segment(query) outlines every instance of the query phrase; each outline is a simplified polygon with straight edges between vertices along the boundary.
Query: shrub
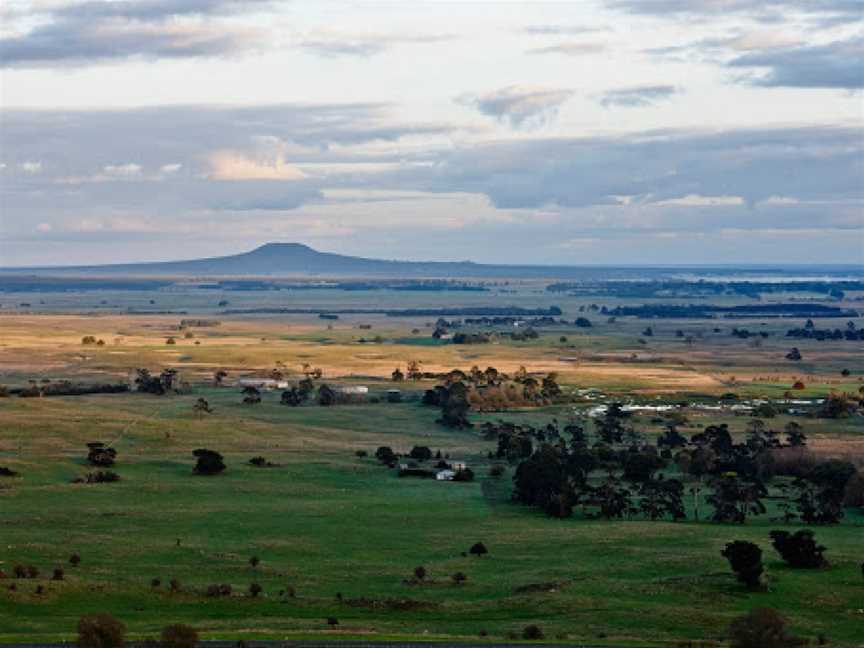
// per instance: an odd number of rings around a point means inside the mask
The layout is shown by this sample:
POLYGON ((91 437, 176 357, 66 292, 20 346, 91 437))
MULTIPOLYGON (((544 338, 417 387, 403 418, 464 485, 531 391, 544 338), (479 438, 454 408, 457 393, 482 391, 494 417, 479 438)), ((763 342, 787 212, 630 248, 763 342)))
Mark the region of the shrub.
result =
POLYGON ((522 638, 526 640, 539 640, 544 638, 544 635, 540 627, 532 624, 525 627, 522 633, 522 638))
POLYGON ((161 644, 162 648, 195 648, 198 644, 198 634, 196 630, 188 625, 180 624, 168 625, 162 630, 161 637, 161 644))
POLYGON ((78 638, 77 642, 79 648, 122 648, 125 644, 125 625, 109 613, 101 613, 81 616, 78 625, 78 638))
POLYGON ((52 580, 57 581, 64 580, 65 572, 61 567, 55 567, 52 574, 52 580))
POLYGON ((467 577, 464 573, 460 572, 455 572, 451 577, 454 584, 458 585, 462 585, 467 581, 467 577))
POLYGON ((230 596, 232 592, 232 588, 230 584, 213 584, 208 586, 205 594, 209 597, 219 597, 230 596))
POLYGON ((489 472, 489 477, 499 477, 503 475, 505 471, 505 467, 499 464, 495 464, 490 467, 489 472))
POLYGON ((249 593, 252 597, 256 597, 262 593, 263 589, 261 585, 257 583, 252 583, 249 587, 249 593))
POLYGON ((809 530, 799 530, 792 534, 786 531, 775 530, 770 532, 772 543, 775 549, 786 563, 793 567, 800 568, 817 568, 827 565, 826 561, 822 554, 827 548, 816 543, 813 532, 809 530))
POLYGON ((482 542, 477 542, 469 548, 469 553, 478 557, 482 557, 483 555, 488 554, 488 550, 482 542))
POLYGON ((40 572, 38 568, 32 565, 27 565, 26 570, 27 578, 34 579, 38 577, 40 572))
POLYGON ((180 591, 181 589, 181 583, 176 579, 171 579, 169 582, 169 587, 171 591, 175 593, 180 591))
POLYGON ((249 563, 252 568, 256 568, 260 562, 260 559, 256 556, 253 555, 249 560, 249 563))
POLYGON ((158 578, 155 578, 151 579, 150 584, 152 588, 157 588, 161 586, 161 579, 157 577, 158 578))
POLYGON ((0 477, 14 477, 18 476, 18 473, 8 468, 0 466, 0 477))
POLYGON ((77 567, 80 564, 81 560, 80 554, 76 552, 70 555, 69 560, 70 564, 77 567))
POLYGON ((786 621, 777 611, 771 608, 755 608, 747 614, 735 619, 729 629, 732 648, 790 648, 794 646, 804 645, 804 642, 787 634, 785 629, 786 621))
POLYGON ((427 570, 423 566, 419 566, 414 569, 414 574, 415 578, 419 581, 423 580, 427 574, 427 570))
POLYGON ((757 544, 746 541, 739 540, 727 544, 725 549, 721 553, 729 562, 731 568, 738 580, 744 584, 750 589, 759 589, 763 586, 761 578, 764 571, 761 558, 763 553, 757 544))
POLYGON ((329 626, 334 626, 339 624, 338 620, 334 617, 328 617, 326 621, 329 626))
POLYGON ((462 482, 472 482, 474 479, 474 473, 470 468, 466 468, 458 470, 454 475, 453 481, 462 482))
POLYGON ((359 458, 364 458, 368 456, 368 452, 365 450, 359 450, 355 451, 355 456, 359 458))

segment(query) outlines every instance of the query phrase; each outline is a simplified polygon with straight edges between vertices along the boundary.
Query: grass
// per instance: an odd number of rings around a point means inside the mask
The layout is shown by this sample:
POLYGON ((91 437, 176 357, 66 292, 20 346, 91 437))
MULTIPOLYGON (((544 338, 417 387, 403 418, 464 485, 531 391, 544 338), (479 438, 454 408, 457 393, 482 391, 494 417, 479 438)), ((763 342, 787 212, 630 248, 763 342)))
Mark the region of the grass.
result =
MULTIPOLYGON (((23 473, 0 492, 0 526, 4 530, 0 569, 7 571, 16 563, 35 564, 47 575, 56 564, 66 566, 64 582, 39 581, 48 591, 36 596, 34 581, 17 580, 18 592, 0 589, 0 641, 69 638, 80 614, 105 609, 122 618, 137 637, 154 633, 169 622, 190 622, 212 638, 282 638, 327 632, 326 617, 339 618, 338 632, 347 635, 477 637, 482 630, 499 639, 534 622, 550 636, 619 643, 721 638, 730 619, 756 605, 776 606, 791 618, 794 629, 811 637, 824 632, 837 645, 856 645, 861 623, 859 553, 864 520, 852 517, 839 526, 816 529, 833 565, 823 572, 785 569, 771 551, 767 532, 778 525, 760 519, 741 527, 689 522, 554 520, 509 502, 509 473, 497 480, 485 476, 483 455, 491 445, 474 432, 450 431, 434 426, 434 412, 415 404, 288 408, 268 399, 262 406, 243 407, 233 389, 202 391, 217 413, 200 421, 190 412, 195 396, 164 398, 136 395, 0 401, 4 429, 0 462, 23 473), (352 451, 385 444, 404 450, 421 443, 464 458, 477 467, 481 480, 466 484, 400 479, 371 459, 355 458, 352 451), (769 593, 747 594, 732 579, 719 551, 731 539, 751 539, 763 547, 772 585, 769 593), (68 482, 84 471, 85 441, 117 439, 119 484, 77 485, 68 482), (194 477, 191 449, 203 446, 224 452, 230 470, 217 477, 194 477), (345 598, 410 599, 428 606, 410 610, 349 606, 335 599, 338 592, 345 598), (210 599, 201 594, 208 584, 225 582, 244 594, 251 582, 261 583, 265 595, 210 599), (520 585, 564 581, 555 592, 517 594, 520 585), (431 582, 420 586, 403 583, 416 565, 426 566, 431 582), (490 555, 479 559, 460 555, 480 539, 490 548, 490 555), (282 466, 260 470, 245 463, 259 453, 282 466), (459 570, 469 575, 467 584, 455 587, 448 578, 459 570), (77 569, 65 563, 73 549, 83 557, 77 569), (182 583, 182 592, 171 595, 166 585, 174 577, 182 583), (296 588, 297 598, 278 595, 289 586, 296 588), (259 555, 262 564, 253 569, 248 560, 259 555), (148 585, 155 576, 163 580, 160 589, 148 585)), ((539 419, 542 412, 514 415, 539 419)))
MULTIPOLYGON (((170 622, 190 622, 208 638, 306 638, 322 636, 393 638, 503 638, 535 622, 553 642, 560 638, 620 646, 668 645, 678 640, 720 640, 731 619, 757 605, 774 606, 790 618, 793 631, 812 638, 823 632, 836 646, 859 646, 864 617, 860 566, 864 519, 850 511, 842 525, 815 529, 832 565, 828 570, 796 571, 781 565, 770 546, 768 531, 783 526, 761 517, 742 526, 635 521, 555 520, 510 502, 512 467, 499 479, 487 477, 489 443, 475 431, 451 431, 434 424, 437 412, 414 403, 289 408, 278 404, 278 393, 266 394, 260 406, 243 406, 235 388, 214 389, 203 384, 220 366, 231 376, 268 373, 278 359, 296 373, 303 361, 323 368, 327 381, 364 383, 380 393, 393 369, 417 358, 428 371, 490 366, 559 372, 567 387, 597 387, 614 396, 684 401, 736 390, 742 397, 781 397, 797 378, 805 381, 804 397, 820 396, 832 390, 858 391, 860 344, 794 341, 806 358, 800 365, 782 360, 790 341, 771 336, 759 347, 711 331, 717 322, 653 322, 655 335, 646 346, 637 342, 646 321, 622 320, 608 326, 595 314, 592 330, 556 325, 533 341, 461 346, 432 341, 426 320, 347 316, 329 325, 313 316, 222 318, 221 327, 195 330, 194 340, 177 333, 178 315, 130 316, 114 313, 86 316, 71 314, 7 314, 0 317, 0 383, 20 383, 32 378, 120 381, 135 367, 177 366, 197 384, 195 394, 163 398, 137 394, 35 399, 0 398, 0 465, 22 472, 23 478, 0 478, 0 570, 8 573, 16 563, 38 565, 40 580, 0 580, 0 641, 66 640, 82 613, 106 610, 125 620, 134 637, 152 636, 170 622), (473 484, 400 479, 370 458, 356 458, 355 449, 372 453, 382 444, 403 452, 419 444, 468 460, 479 477, 473 484), (750 539, 762 545, 771 584, 769 593, 747 594, 733 579, 719 550, 733 539, 750 539), (86 442, 107 441, 119 450, 118 484, 70 484, 85 471, 86 442), (194 477, 192 450, 201 446, 222 452, 230 469, 217 477, 194 477), (213 583, 231 583, 236 593, 229 599, 209 599, 201 593, 213 583), (691 348, 673 336, 677 327, 706 333, 691 348), (207 399, 216 412, 199 420, 191 408, 199 395, 207 399), (413 586, 404 582, 419 564, 427 568, 429 583, 413 586), (491 553, 480 559, 460 555, 479 540, 491 553), (421 602, 419 609, 404 610, 384 603, 388 598, 421 602), (518 593, 520 586, 555 582, 554 591, 518 593), (340 604, 337 595, 376 601, 371 607, 340 604), (254 469, 247 461, 260 454, 280 467, 254 469), (81 347, 82 335, 105 338, 105 348, 81 347), (64 582, 46 580, 58 564, 67 570, 64 582), (256 599, 245 595, 252 581, 261 584, 265 593, 256 599), (466 585, 454 586, 449 577, 460 570, 469 576, 466 585), (67 564, 72 550, 83 556, 79 567, 67 564), (171 594, 166 584, 175 577, 183 587, 171 594), (381 334, 384 344, 358 343, 381 334), (336 630, 326 626, 327 616, 340 620, 336 630), (262 559, 257 569, 248 564, 252 554, 262 559), (168 335, 178 336, 176 346, 165 346, 168 335), (297 597, 278 594, 291 586, 297 597)), ((864 430, 861 417, 840 421, 804 421, 805 430, 818 453, 861 456, 864 430)), ((570 406, 473 416, 477 422, 505 417, 537 424, 574 413, 570 406)), ((747 420, 721 413, 687 412, 694 426, 725 422, 740 433, 747 420)), ((483 294, 488 303, 548 306, 550 297, 527 292, 521 296, 483 294)), ((395 307, 434 304, 454 296, 388 296, 395 307)), ((278 296, 232 295, 232 307, 255 307, 278 296)), ((158 308, 186 307, 179 296, 158 295, 158 308)), ((299 303, 342 299, 343 295, 303 293, 299 303)), ((638 424, 649 439, 663 428, 642 415, 638 424)), ((556 295, 570 320, 578 314, 576 300, 556 295)), ((114 295, 119 305, 147 304, 147 296, 114 295)), ((66 297, 51 308, 80 310, 81 298, 66 297)), ((792 324, 772 321, 767 327, 779 334, 792 324)), ((410 394, 432 383, 402 383, 410 394)), ((344 298, 359 306, 369 295, 351 294, 344 298)), ((777 430, 789 419, 783 415, 769 422, 777 430)))

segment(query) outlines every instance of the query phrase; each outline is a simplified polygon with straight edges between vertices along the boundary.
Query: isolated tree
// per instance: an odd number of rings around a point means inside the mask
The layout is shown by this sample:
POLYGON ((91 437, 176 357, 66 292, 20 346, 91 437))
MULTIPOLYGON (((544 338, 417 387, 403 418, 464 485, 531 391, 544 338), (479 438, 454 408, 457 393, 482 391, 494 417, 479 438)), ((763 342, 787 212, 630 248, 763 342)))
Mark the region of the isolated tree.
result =
POLYGON ((532 624, 525 627, 522 633, 522 638, 526 640, 540 640, 544 638, 544 635, 540 627, 532 624))
POLYGON ((319 387, 317 398, 319 406, 331 406, 337 403, 337 396, 335 391, 327 385, 325 383, 319 387))
POLYGON ((161 648, 196 648, 198 644, 198 632, 193 628, 184 624, 174 624, 165 627, 161 633, 161 648))
POLYGON ((261 394, 258 388, 250 385, 245 387, 242 391, 243 399, 243 404, 250 405, 260 404, 262 399, 261 398, 261 394))
POLYGON ((300 391, 297 387, 293 386, 289 389, 281 393, 280 404, 288 405, 294 407, 301 405, 307 398, 307 393, 300 391))
POLYGON ((477 557, 481 557, 488 554, 488 550, 485 545, 481 542, 477 542, 470 547, 469 553, 477 557))
POLYGON ((460 585, 464 584, 467 580, 467 576, 462 572, 456 572, 450 577, 455 585, 460 585))
POLYGON ((193 406, 193 410, 198 417, 199 418, 203 417, 204 414, 209 414, 213 412, 207 400, 203 398, 198 398, 196 402, 193 406))
POLYGON ((418 461, 424 461, 432 459, 433 454, 430 448, 426 446, 414 446, 409 454, 410 457, 418 461))
POLYGON ((375 456, 380 462, 388 465, 396 461, 397 457, 394 451, 388 446, 381 446, 375 451, 375 456))
POLYGON ((192 454, 198 459, 194 468, 194 472, 199 475, 214 475, 223 472, 226 468, 221 454, 217 452, 202 448, 194 450, 192 454))
POLYGON ((800 424, 794 421, 789 421, 784 428, 788 445, 794 447, 801 447, 806 446, 807 438, 800 424))
POLYGON ((79 619, 77 644, 79 648, 123 648, 125 644, 125 635, 126 629, 123 623, 108 613, 93 614, 85 615, 79 619))
POLYGON ((215 371, 213 375, 213 381, 215 387, 221 387, 225 378, 227 378, 228 374, 225 370, 220 369, 215 371))
POLYGON ((252 597, 256 597, 262 593, 263 589, 261 585, 257 583, 252 583, 249 587, 249 593, 252 597))
POLYGON ((721 553, 729 562, 732 570, 738 580, 752 590, 762 589, 762 575, 764 571, 762 563, 762 552, 758 545, 748 541, 737 540, 727 544, 725 548, 721 553))
POLYGON ((406 369, 406 376, 409 380, 416 381, 421 379, 422 377, 421 363, 416 360, 411 360, 407 362, 406 369))
POLYGON ((797 347, 793 347, 785 356, 786 359, 792 361, 802 361, 802 355, 797 347))
POLYGON ((770 532, 773 546, 785 562, 792 567, 801 568, 819 568, 828 564, 823 555, 826 548, 815 541, 814 534, 812 530, 800 530, 793 533, 780 530, 775 530, 770 532))
POLYGON ((424 580, 427 574, 427 570, 423 566, 419 566, 414 569, 413 573, 415 578, 419 581, 424 580))
POLYGON ((777 611, 771 608, 754 608, 748 613, 735 619, 729 627, 729 632, 732 648, 789 648, 806 645, 804 641, 788 635, 786 631, 786 621, 777 611))
POLYGON ((91 465, 101 467, 109 467, 115 464, 117 453, 114 448, 106 447, 104 443, 100 442, 92 442, 87 444, 88 450, 87 462, 91 465))
POLYGON ((404 382, 405 377, 401 369, 397 367, 391 374, 391 378, 393 382, 404 382))

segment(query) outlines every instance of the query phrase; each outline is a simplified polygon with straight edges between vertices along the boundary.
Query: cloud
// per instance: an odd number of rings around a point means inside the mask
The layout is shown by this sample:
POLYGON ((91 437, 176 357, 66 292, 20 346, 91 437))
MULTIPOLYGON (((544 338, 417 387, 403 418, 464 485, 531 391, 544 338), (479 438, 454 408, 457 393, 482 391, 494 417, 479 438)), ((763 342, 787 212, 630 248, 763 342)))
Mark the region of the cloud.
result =
POLYGON ((13 35, 0 39, 0 62, 5 67, 22 67, 76 65, 127 59, 191 58, 230 55, 260 47, 268 39, 264 30, 241 27, 222 21, 219 17, 243 11, 255 11, 266 7, 269 3, 258 0, 137 0, 133 2, 87 2, 62 4, 43 12, 34 9, 32 13, 19 15, 21 29, 13 35))
POLYGON ((864 168, 864 146, 859 129, 851 127, 800 127, 780 129, 747 129, 712 132, 695 132, 668 130, 613 137, 567 138, 538 138, 480 144, 440 155, 433 168, 402 172, 392 180, 400 186, 433 191, 458 191, 484 194, 500 209, 544 208, 552 206, 575 208, 622 205, 622 196, 630 206, 645 206, 675 199, 692 201, 694 197, 739 197, 746 213, 757 203, 778 195, 804 203, 822 202, 823 215, 813 214, 807 217, 823 222, 831 212, 830 203, 864 201, 864 187, 860 181, 864 168))
POLYGON ((749 82, 755 85, 771 87, 834 88, 855 90, 864 88, 864 37, 859 37, 827 44, 797 47, 751 53, 733 59, 725 64, 731 68, 764 68, 764 73, 748 78, 749 82))
POLYGON ((113 165, 105 165, 103 168, 104 173, 110 176, 123 177, 132 177, 140 175, 142 170, 141 165, 133 163, 125 163, 127 164, 113 165))
POLYGON ((602 32, 609 31, 609 27, 605 26, 577 25, 559 24, 541 24, 537 25, 531 25, 527 26, 522 29, 523 33, 534 35, 580 35, 588 33, 602 32))
POLYGON ((235 151, 219 151, 210 155, 208 159, 211 167, 209 177, 220 180, 286 180, 290 181, 303 179, 307 176, 298 168, 286 163, 279 155, 268 160, 253 159, 235 151))
POLYGON ((312 54, 324 57, 370 57, 381 53, 397 45, 408 44, 428 44, 452 40, 455 36, 447 34, 417 34, 413 35, 401 34, 363 33, 342 33, 322 32, 317 34, 308 35, 298 39, 295 46, 312 54))
POLYGON ((709 18, 738 14, 750 16, 758 20, 774 22, 789 16, 795 12, 816 17, 828 24, 856 23, 860 22, 864 6, 861 0, 605 0, 608 7, 636 14, 663 16, 689 16, 701 18, 709 18))
POLYGON ((5 168, 0 189, 0 237, 15 254, 4 263, 33 263, 36 258, 106 255, 108 249, 132 258, 149 258, 155 249, 169 259, 244 248, 270 240, 338 241, 337 232, 351 232, 345 251, 368 254, 523 260, 550 262, 685 261, 719 262, 750 259, 827 260, 852 258, 862 223, 864 148, 859 128, 821 126, 705 131, 663 130, 599 137, 544 137, 527 134, 495 141, 456 137, 454 127, 396 122, 387 106, 373 104, 255 106, 251 107, 175 106, 131 110, 2 112, 5 168), (770 248, 770 231, 822 230, 817 248, 770 248), (553 255, 562 240, 596 240, 585 258, 553 255), (740 233, 723 250, 708 241, 722 228, 740 233), (41 173, 26 173, 19 165, 28 160, 41 162, 41 173))
POLYGON ((629 108, 651 106, 659 101, 668 99, 681 91, 674 86, 668 85, 644 85, 610 90, 603 93, 599 100, 601 105, 607 108, 614 107, 625 107, 629 108))
POLYGON ((542 124, 554 118, 560 106, 574 94, 571 90, 520 86, 510 86, 502 89, 481 95, 464 95, 457 98, 457 102, 474 108, 483 114, 509 123, 515 128, 542 124))
POLYGON ((42 163, 37 161, 25 161, 20 164, 19 168, 26 173, 34 174, 41 173, 42 169, 42 163))
POLYGON ((530 54, 559 54, 569 56, 580 56, 592 54, 607 50, 607 45, 600 43, 561 43, 558 44, 535 48, 526 51, 530 54))

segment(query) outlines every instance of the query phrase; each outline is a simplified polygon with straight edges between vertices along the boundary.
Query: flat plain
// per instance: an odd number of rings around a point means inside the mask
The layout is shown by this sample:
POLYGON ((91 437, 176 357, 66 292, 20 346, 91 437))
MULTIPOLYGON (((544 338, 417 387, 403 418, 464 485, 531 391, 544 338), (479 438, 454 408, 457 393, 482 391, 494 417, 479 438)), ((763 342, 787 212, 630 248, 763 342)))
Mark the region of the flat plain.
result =
MULTIPOLYGON (((696 640, 721 644, 731 619, 755 606, 775 607, 790 619, 792 630, 811 639, 823 634, 836 646, 860 646, 864 621, 864 513, 849 508, 841 524, 814 527, 831 567, 796 571, 785 566, 770 546, 769 531, 802 527, 782 522, 772 497, 766 514, 734 526, 693 519, 690 500, 687 521, 555 519, 511 501, 513 464, 494 477, 489 474, 495 442, 483 438, 478 425, 485 421, 545 422, 583 417, 595 405, 619 400, 647 407, 679 403, 688 436, 709 424, 725 423, 741 439, 750 418, 728 408, 700 407, 731 391, 746 399, 817 399, 834 392, 856 393, 861 385, 863 343, 785 339, 784 331, 799 320, 609 320, 591 309, 592 299, 545 294, 539 284, 524 282, 499 293, 418 295, 383 291, 231 294, 231 308, 345 308, 347 304, 393 308, 499 305, 560 306, 567 321, 584 314, 592 328, 561 324, 539 328, 536 339, 461 345, 431 338, 435 318, 355 314, 324 321, 313 315, 227 314, 206 291, 2 295, 0 310, 0 383, 11 386, 43 381, 128 382, 136 368, 177 368, 190 388, 163 397, 140 393, 0 398, 0 463, 21 475, 0 481, 0 569, 8 575, 16 564, 39 566, 39 578, 0 580, 0 641, 67 640, 82 613, 105 610, 123 619, 134 637, 152 636, 167 623, 184 622, 199 628, 204 638, 405 637, 501 640, 536 623, 550 640, 649 646, 696 640), (521 366, 537 376, 555 372, 568 400, 547 406, 471 414, 473 429, 452 429, 437 424, 438 410, 420 404, 419 395, 439 382, 431 378, 399 383, 404 402, 387 403, 391 372, 413 360, 430 373, 490 366, 511 374, 521 366), (323 407, 310 403, 293 408, 279 403, 279 391, 264 392, 260 405, 245 405, 234 380, 280 370, 290 383, 299 380, 304 363, 322 369, 325 384, 368 386, 366 402, 323 407), (418 444, 468 462, 477 478, 468 483, 402 478, 373 458, 380 445, 405 453, 418 444), (769 591, 750 594, 736 583, 719 551, 738 538, 761 544, 768 573, 769 591), (87 472, 87 442, 106 442, 118 451, 116 484, 71 483, 87 472), (194 448, 220 451, 228 468, 217 476, 194 476, 194 448), (756 343, 729 335, 732 325, 770 333, 756 343), (219 326, 178 329, 185 316, 219 319, 219 326), (234 589, 231 597, 206 597, 207 586, 226 583, 234 589), (490 550, 483 558, 464 554, 477 541, 490 550), (207 400, 213 413, 200 415, 192 409, 199 397, 207 400), (217 368, 229 373, 223 387, 212 385, 217 368), (783 359, 793 345, 801 350, 800 363, 783 359), (262 468, 248 464, 257 455, 276 465, 262 468), (418 565, 428 572, 420 584, 410 578, 418 565), (92 335, 105 345, 81 345, 82 337, 92 335), (57 566, 64 568, 64 580, 49 580, 57 566), (247 594, 252 582, 262 586, 258 596, 247 594), (468 577, 461 585, 450 578, 459 571, 468 577), (82 557, 77 567, 68 563, 72 552, 82 557)), ((814 454, 851 460, 864 470, 864 420, 859 415, 837 420, 798 417, 814 454)), ((634 413, 633 424, 651 442, 665 427, 648 409, 634 413)), ((794 418, 781 414, 767 422, 778 429, 794 418)), ((602 298, 610 308, 626 301, 602 298)))

